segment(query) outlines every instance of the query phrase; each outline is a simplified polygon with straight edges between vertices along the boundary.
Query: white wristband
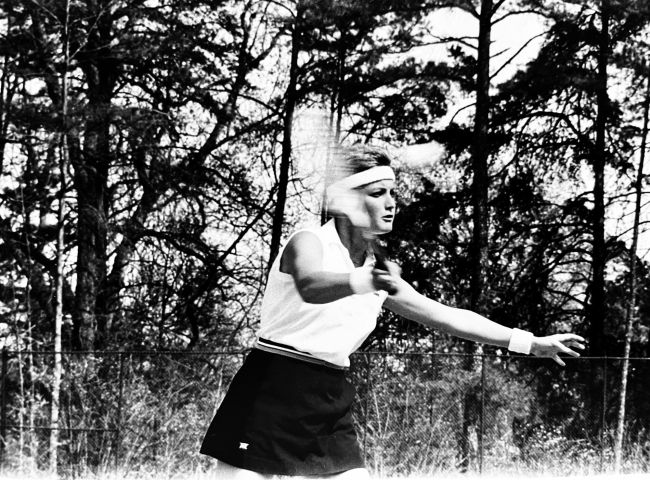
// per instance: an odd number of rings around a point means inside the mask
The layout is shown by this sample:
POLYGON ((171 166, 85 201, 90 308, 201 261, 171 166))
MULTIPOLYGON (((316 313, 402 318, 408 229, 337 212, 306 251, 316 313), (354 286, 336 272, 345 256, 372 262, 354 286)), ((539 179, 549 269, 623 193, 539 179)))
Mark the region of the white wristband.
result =
POLYGON ((534 336, 531 332, 524 331, 516 328, 514 328, 509 342, 508 350, 517 353, 530 354, 531 349, 532 345, 532 341, 534 336))
POLYGON ((364 294, 376 291, 373 282, 372 267, 359 267, 351 272, 349 278, 349 284, 354 294, 364 294))

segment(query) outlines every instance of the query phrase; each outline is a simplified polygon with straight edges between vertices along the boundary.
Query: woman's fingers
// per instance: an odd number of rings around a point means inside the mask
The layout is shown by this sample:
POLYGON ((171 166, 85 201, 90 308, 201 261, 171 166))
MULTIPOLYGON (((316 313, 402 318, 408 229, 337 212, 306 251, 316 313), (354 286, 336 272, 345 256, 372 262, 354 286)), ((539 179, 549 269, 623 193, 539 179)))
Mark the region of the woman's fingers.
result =
POLYGON ((563 353, 571 356, 578 357, 580 356, 579 352, 572 349, 566 344, 565 344, 561 338, 551 338, 551 346, 553 349, 552 353, 556 355, 559 353, 563 353))
POLYGON ((586 347, 581 343, 575 342, 576 341, 571 341, 569 342, 563 342, 565 346, 574 348, 583 349, 586 347))
POLYGON ((393 262, 385 261, 384 263, 388 270, 384 270, 375 268, 373 270, 373 275, 375 279, 375 284, 379 290, 385 290, 391 295, 396 293, 398 289, 398 284, 397 279, 399 279, 401 274, 401 268, 393 262))
POLYGON ((583 337, 573 334, 562 334, 560 341, 563 346, 563 352, 575 357, 579 357, 581 355, 572 348, 582 350, 586 349, 583 343, 585 341, 583 337))
POLYGON ((560 341, 565 344, 570 344, 579 348, 584 348, 583 342, 586 340, 582 337, 574 334, 559 334, 557 336, 560 341))
POLYGON ((563 367, 566 366, 565 362, 563 362, 561 358, 556 354, 556 355, 552 357, 559 365, 563 367))
POLYGON ((580 353, 575 351, 561 343, 560 344, 560 349, 562 352, 575 357, 579 357, 580 355, 580 353))
POLYGON ((394 262, 386 261, 385 264, 388 269, 389 273, 394 276, 401 277, 402 270, 400 266, 394 262))
POLYGON ((572 334, 558 334, 540 338, 540 348, 536 354, 539 356, 547 357, 552 359, 561 366, 565 366, 566 365, 560 356, 560 353, 574 357, 580 357, 580 353, 572 348, 583 349, 584 347, 580 341, 585 341, 582 337, 572 334))
POLYGON ((390 294, 396 293, 397 289, 397 283, 392 275, 384 270, 373 269, 374 284, 377 289, 386 291, 390 294))

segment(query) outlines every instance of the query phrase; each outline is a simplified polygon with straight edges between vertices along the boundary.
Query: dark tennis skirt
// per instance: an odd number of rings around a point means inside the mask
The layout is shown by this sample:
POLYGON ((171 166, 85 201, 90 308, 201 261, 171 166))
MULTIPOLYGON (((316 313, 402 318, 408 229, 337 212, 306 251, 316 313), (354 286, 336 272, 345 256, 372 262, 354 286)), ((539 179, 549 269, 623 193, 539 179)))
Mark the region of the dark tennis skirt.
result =
POLYGON ((280 475, 320 475, 337 473, 364 466, 351 415, 351 405, 355 396, 355 388, 346 380, 345 371, 255 349, 247 357, 242 367, 236 375, 204 438, 200 452, 237 467, 262 473, 280 475))

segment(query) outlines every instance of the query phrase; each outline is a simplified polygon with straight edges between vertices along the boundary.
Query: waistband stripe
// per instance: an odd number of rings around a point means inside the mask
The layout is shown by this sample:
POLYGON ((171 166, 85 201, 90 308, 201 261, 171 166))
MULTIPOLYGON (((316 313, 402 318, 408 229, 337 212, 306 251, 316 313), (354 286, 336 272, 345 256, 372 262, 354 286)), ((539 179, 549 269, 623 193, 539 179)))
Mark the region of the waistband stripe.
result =
POLYGON ((269 340, 261 338, 258 338, 254 348, 271 353, 274 353, 320 365, 345 371, 346 367, 340 366, 315 357, 309 353, 298 350, 293 347, 269 340))

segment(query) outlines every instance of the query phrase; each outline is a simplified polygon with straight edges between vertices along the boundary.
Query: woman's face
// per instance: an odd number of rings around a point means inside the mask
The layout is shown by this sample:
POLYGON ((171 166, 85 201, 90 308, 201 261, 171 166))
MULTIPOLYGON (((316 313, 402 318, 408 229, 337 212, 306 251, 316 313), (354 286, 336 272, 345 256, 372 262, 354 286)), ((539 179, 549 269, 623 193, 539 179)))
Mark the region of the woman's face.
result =
POLYGON ((395 184, 394 180, 382 180, 364 186, 360 188, 362 195, 362 200, 369 217, 370 223, 369 230, 372 234, 379 235, 389 233, 392 229, 395 212, 395 184))

